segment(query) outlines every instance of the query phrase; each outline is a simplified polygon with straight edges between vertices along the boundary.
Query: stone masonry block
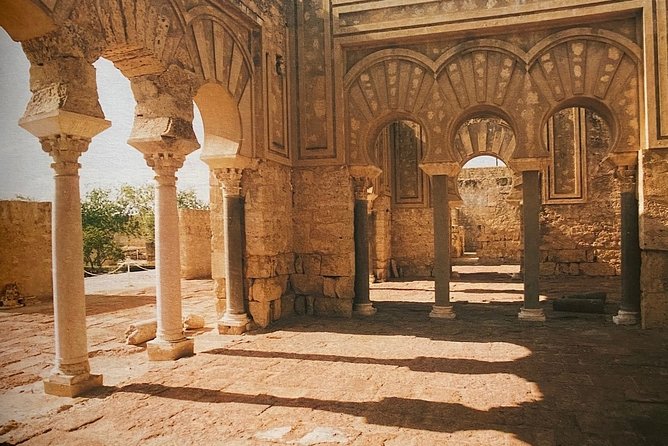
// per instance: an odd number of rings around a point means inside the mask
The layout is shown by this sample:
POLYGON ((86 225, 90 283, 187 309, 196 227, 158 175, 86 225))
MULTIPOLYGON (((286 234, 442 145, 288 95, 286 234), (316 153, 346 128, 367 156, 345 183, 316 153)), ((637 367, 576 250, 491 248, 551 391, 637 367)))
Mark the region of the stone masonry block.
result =
POLYGON ((246 277, 251 278, 268 278, 276 275, 276 258, 271 256, 248 256, 246 263, 246 277))
POLYGON ((343 299, 350 299, 354 298, 354 276, 346 276, 342 277, 338 277, 336 280, 336 284, 335 287, 336 297, 343 299))
POLYGON ((293 253, 283 253, 276 256, 276 266, 275 273, 278 275, 287 275, 295 273, 295 257, 293 253))
POLYGON ((331 255, 322 255, 321 275, 325 276, 351 276, 354 272, 354 254, 335 254, 331 255))
POLYGON ((277 277, 258 279, 254 279, 250 289, 250 294, 249 296, 252 301, 264 302, 276 300, 280 298, 284 290, 286 278, 288 276, 279 276, 277 277))
POLYGON ((251 301, 249 304, 249 310, 252 318, 256 324, 262 328, 266 328, 270 324, 272 320, 272 309, 271 302, 268 301, 264 302, 251 301))
POLYGON ((336 283, 336 279, 331 277, 324 277, 323 282, 323 292, 324 296, 329 297, 336 297, 336 293, 335 289, 336 283))
POLYGON ((288 293, 281 297, 281 318, 289 317, 295 315, 295 307, 296 297, 294 293, 288 293))
POLYGON ((615 269, 612 265, 605 263, 580 263, 580 270, 583 275, 590 276, 613 276, 615 273, 615 269))
POLYGON ((304 273, 310 275, 321 275, 321 256, 318 254, 302 254, 302 258, 304 273))
POLYGON ((316 296, 314 303, 314 314, 317 316, 329 316, 348 317, 352 317, 352 299, 336 299, 320 296, 316 296))
POLYGON ((290 276, 290 280, 293 289, 297 294, 312 295, 321 295, 323 291, 323 276, 315 276, 304 274, 294 274, 290 276))
POLYGON ((302 295, 295 295, 294 302, 294 310, 296 314, 302 316, 306 314, 306 296, 302 295))

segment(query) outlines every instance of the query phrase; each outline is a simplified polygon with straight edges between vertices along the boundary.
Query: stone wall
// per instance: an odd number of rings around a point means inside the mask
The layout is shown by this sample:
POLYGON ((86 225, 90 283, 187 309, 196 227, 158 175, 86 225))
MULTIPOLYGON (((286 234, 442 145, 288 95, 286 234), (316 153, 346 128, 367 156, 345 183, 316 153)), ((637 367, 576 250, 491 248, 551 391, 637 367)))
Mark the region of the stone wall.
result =
POLYGON ((293 169, 294 201, 294 226, 295 270, 290 279, 291 287, 295 294, 295 313, 300 314, 332 315, 349 317, 352 313, 352 300, 354 296, 354 260, 353 211, 354 201, 351 181, 347 167, 306 167, 293 169))
POLYGON ((53 294, 51 265, 52 267, 51 246, 51 202, 0 201, 0 293, 8 283, 16 282, 21 294, 25 296, 49 296, 53 294))
POLYGON ((294 306, 294 295, 289 288, 289 276, 295 273, 295 260, 293 248, 293 234, 292 181, 289 167, 270 161, 261 161, 258 168, 243 177, 242 184, 245 195, 245 263, 246 291, 249 303, 249 311, 254 321, 261 327, 265 327, 282 316, 292 314, 294 306))
POLYGON ((520 263, 522 245, 521 234, 521 216, 519 207, 516 201, 506 200, 513 187, 513 175, 510 169, 501 166, 493 168, 478 168, 462 169, 458 179, 459 192, 464 202, 459 211, 460 224, 464 227, 466 251, 475 251, 481 263, 493 264, 500 263, 520 263))
POLYGON ((434 263, 433 209, 428 208, 393 208, 392 213, 392 257, 396 262, 401 277, 431 277, 434 263))
POLYGON ((640 167, 641 171, 639 190, 640 212, 641 279, 641 310, 643 327, 648 328, 663 326, 668 326, 668 149, 651 149, 641 153, 640 167))
POLYGON ((200 279, 211 278, 211 233, 210 210, 179 209, 179 231, 180 247, 181 277, 185 279, 200 279))

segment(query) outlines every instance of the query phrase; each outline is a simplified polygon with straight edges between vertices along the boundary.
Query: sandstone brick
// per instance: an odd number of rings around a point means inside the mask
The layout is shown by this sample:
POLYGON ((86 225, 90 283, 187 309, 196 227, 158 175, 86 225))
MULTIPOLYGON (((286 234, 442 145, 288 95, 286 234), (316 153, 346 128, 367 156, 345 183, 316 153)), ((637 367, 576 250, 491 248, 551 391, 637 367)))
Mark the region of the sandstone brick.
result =
POLYGON ((276 275, 276 265, 277 261, 276 257, 268 256, 248 256, 246 260, 246 277, 251 278, 268 278, 276 275))
POLYGON ((315 296, 311 295, 307 295, 306 297, 305 295, 306 307, 306 315, 310 315, 311 316, 315 314, 315 309, 314 304, 315 300, 315 296))
POLYGON ((615 274, 615 268, 609 264, 603 263, 580 263, 580 269, 581 273, 588 276, 607 276, 615 274))
POLYGON ((286 280, 287 276, 279 276, 265 279, 254 279, 250 288, 249 298, 254 301, 264 302, 267 301, 273 301, 280 298, 285 288, 284 284, 286 280))
POLYGON ((329 297, 336 297, 336 293, 335 289, 336 283, 336 279, 331 277, 324 277, 323 280, 323 292, 324 296, 329 297))
POLYGON ((279 299, 271 302, 271 316, 272 322, 280 319, 282 314, 282 301, 283 300, 279 299))
POLYGON ((321 255, 317 254, 304 254, 301 255, 303 267, 304 274, 313 275, 321 275, 321 255))
POLYGON ((292 253, 284 253, 276 256, 276 264, 275 273, 278 275, 287 275, 295 273, 295 255, 292 253))
POLYGON ((303 274, 294 274, 290 276, 290 280, 292 287, 296 294, 312 295, 315 294, 321 295, 323 291, 323 277, 303 274))
POLYGON ((342 299, 330 298, 322 296, 316 296, 314 303, 314 314, 317 316, 329 316, 352 317, 352 299, 342 299))
POLYGON ((258 326, 262 328, 266 328, 270 324, 272 320, 272 303, 268 301, 261 302, 255 301, 249 301, 249 311, 253 320, 258 326))
POLYGON ((333 255, 322 255, 321 274, 324 276, 351 276, 354 272, 354 254, 335 254, 333 255))
POLYGON ((647 292, 643 291, 641 297, 641 319, 643 328, 651 328, 668 327, 668 291, 660 292, 647 292))
POLYGON ((570 249, 564 249, 560 250, 552 250, 548 252, 548 260, 550 261, 563 263, 576 262, 583 262, 587 261, 587 255, 586 250, 570 249))
POLYGON ((354 298, 354 276, 347 276, 343 277, 337 277, 335 287, 336 297, 343 299, 350 299, 354 298))
POLYGON ((301 316, 307 314, 306 303, 306 296, 304 295, 295 295, 294 306, 294 310, 296 314, 301 316))
POLYGON ((281 297, 281 318, 289 317, 294 315, 295 313, 296 297, 294 293, 287 293, 281 297))

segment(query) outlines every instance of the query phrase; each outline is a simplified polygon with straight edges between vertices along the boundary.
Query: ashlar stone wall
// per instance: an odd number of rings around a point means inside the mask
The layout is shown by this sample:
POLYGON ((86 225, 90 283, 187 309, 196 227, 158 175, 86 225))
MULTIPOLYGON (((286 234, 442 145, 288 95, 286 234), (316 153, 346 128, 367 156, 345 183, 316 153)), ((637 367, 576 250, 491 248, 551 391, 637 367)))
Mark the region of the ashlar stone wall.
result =
POLYGON ((12 201, 0 201, 0 293, 8 283, 16 283, 21 294, 25 296, 49 296, 53 294, 51 265, 52 267, 51 246, 51 203, 47 202, 12 201))
POLYGON ((294 205, 293 211, 295 260, 294 271, 290 278, 290 284, 295 297, 295 313, 300 314, 347 316, 352 315, 352 300, 354 296, 354 284, 353 191, 348 168, 343 166, 332 167, 306 167, 293 169, 294 205))
POLYGON ((202 279, 211 278, 211 219, 209 210, 179 209, 179 237, 180 245, 181 277, 185 279, 202 279))
POLYGON ((459 210, 460 223, 464 228, 466 251, 475 251, 481 263, 491 264, 502 263, 519 263, 521 259, 522 242, 521 213, 517 201, 507 200, 513 188, 513 175, 510 169, 503 167, 493 167, 491 168, 472 168, 462 169, 458 178, 459 192, 463 200, 463 204, 459 210))

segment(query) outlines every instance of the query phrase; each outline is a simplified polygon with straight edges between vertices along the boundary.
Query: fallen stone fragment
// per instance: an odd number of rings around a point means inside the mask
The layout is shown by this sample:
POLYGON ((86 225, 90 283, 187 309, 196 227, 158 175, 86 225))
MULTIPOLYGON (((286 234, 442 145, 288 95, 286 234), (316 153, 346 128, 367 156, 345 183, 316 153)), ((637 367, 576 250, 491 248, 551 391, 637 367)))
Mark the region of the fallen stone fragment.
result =
POLYGON ((137 345, 146 342, 155 338, 157 330, 157 323, 155 319, 148 319, 131 324, 125 332, 126 340, 126 344, 131 345, 137 345))
POLYGON ((205 325, 205 321, 203 317, 199 315, 190 313, 186 316, 183 321, 183 325, 185 330, 194 330, 204 328, 205 325))
POLYGON ((580 293, 567 295, 564 296, 565 299, 595 299, 602 300, 604 303, 607 297, 607 292, 588 292, 584 293, 580 293))
POLYGON ((598 299, 572 298, 563 298, 553 301, 553 309, 556 311, 572 312, 587 313, 604 313, 604 300, 598 299))
POLYGON ((317 427, 302 437, 297 443, 304 446, 310 446, 322 443, 336 443, 343 444, 348 442, 348 438, 342 430, 328 427, 317 427))

